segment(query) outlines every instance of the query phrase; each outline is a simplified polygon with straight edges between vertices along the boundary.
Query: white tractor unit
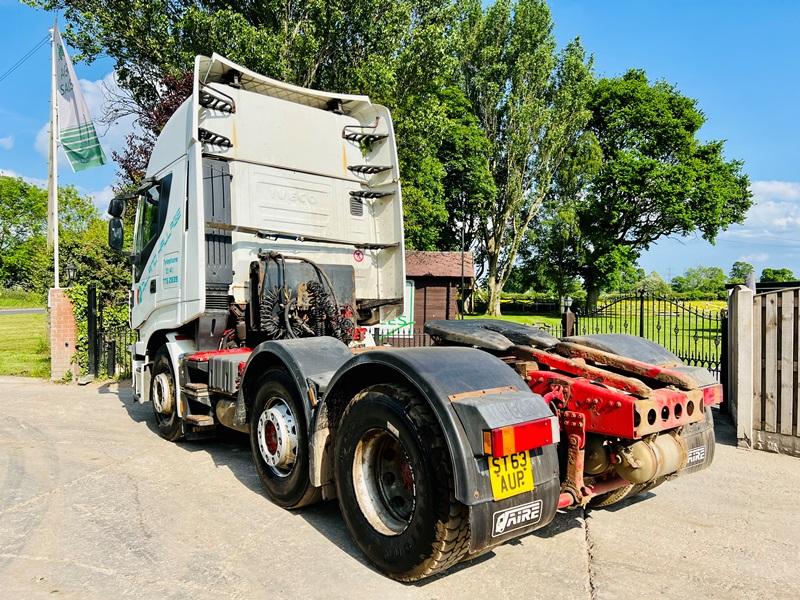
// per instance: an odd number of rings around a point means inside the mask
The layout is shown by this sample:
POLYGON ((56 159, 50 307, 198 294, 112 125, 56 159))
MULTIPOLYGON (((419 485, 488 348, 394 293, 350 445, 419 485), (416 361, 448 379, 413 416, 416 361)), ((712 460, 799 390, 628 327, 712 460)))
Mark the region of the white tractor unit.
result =
POLYGON ((221 426, 248 433, 257 473, 271 502, 293 510, 320 500, 337 498, 353 541, 380 571, 404 582, 423 578, 501 543, 547 525, 560 507, 610 504, 660 484, 665 479, 708 466, 714 456, 710 406, 721 401, 720 388, 705 370, 686 366, 664 348, 629 336, 590 336, 558 340, 537 329, 493 321, 434 322, 427 325, 437 347, 395 349, 371 345, 366 327, 401 315, 405 283, 401 191, 394 133, 389 111, 365 97, 316 91, 274 81, 216 55, 195 59, 193 93, 171 117, 156 142, 144 180, 135 192, 110 201, 109 244, 122 247, 122 216, 126 206, 136 211, 132 256, 131 325, 138 337, 131 347, 134 393, 139 402, 152 401, 160 435, 171 441, 209 437, 221 426))

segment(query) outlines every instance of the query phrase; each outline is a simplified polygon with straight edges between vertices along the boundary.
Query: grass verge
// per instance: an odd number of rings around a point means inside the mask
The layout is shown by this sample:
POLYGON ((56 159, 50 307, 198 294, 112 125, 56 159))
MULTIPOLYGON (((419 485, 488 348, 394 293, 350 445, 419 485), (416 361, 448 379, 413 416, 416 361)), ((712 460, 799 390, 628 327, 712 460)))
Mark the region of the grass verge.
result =
POLYGON ((465 315, 465 319, 492 319, 496 318, 507 321, 528 325, 543 325, 551 327, 560 327, 561 321, 561 316, 539 315, 525 314, 509 312, 511 313, 505 313, 499 317, 494 317, 487 315, 465 315))
POLYGON ((47 313, 42 313, 24 314, 0 315, 0 375, 25 376, 41 378, 49 378, 50 370, 50 356, 47 329, 47 313))

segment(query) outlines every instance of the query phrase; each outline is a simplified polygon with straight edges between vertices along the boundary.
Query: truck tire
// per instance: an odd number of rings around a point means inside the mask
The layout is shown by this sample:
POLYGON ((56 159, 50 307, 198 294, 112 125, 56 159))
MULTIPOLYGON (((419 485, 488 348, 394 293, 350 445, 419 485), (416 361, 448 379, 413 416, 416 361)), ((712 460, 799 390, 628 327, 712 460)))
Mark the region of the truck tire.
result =
POLYGON ((177 393, 176 383, 169 354, 165 346, 161 346, 156 353, 153 361, 150 394, 160 436, 170 441, 177 442, 184 438, 183 424, 177 409, 177 393))
POLYGON ((319 490, 311 484, 309 474, 309 447, 304 415, 304 409, 295 386, 284 369, 270 369, 264 373, 257 384, 255 397, 250 416, 250 437, 252 457, 260 480, 270 501, 286 509, 295 509, 311 504, 319 499, 319 490))
POLYGON ((468 508, 455 499, 452 463, 441 428, 425 401, 404 386, 379 383, 363 390, 352 399, 339 422, 336 438, 335 478, 340 508, 351 537, 372 564, 388 576, 401 581, 414 581, 451 567, 461 560, 468 551, 470 536, 468 508))

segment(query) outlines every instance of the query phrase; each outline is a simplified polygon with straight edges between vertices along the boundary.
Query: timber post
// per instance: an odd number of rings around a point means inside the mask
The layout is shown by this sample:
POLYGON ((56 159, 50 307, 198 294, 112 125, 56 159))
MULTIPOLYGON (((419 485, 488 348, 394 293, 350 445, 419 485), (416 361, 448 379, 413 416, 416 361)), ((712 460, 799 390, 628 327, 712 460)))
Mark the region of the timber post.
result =
POLYGON ((753 448, 753 357, 754 341, 753 318, 753 302, 754 292, 750 288, 740 285, 732 290, 728 300, 729 307, 728 316, 728 357, 729 363, 727 388, 730 413, 736 427, 737 443, 740 447, 753 448))

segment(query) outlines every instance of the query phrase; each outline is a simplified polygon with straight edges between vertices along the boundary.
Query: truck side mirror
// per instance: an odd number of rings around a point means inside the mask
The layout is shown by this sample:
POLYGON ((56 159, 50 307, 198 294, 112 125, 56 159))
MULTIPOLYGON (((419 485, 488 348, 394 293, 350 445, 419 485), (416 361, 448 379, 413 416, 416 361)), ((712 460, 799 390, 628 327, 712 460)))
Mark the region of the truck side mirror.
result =
POLYGON ((109 220, 108 231, 108 243, 109 247, 117 251, 121 250, 123 246, 124 236, 122 220, 118 217, 113 217, 109 220))
POLYGON ((126 198, 122 196, 117 196, 111 199, 108 209, 108 214, 115 218, 121 218, 125 207, 126 198))

